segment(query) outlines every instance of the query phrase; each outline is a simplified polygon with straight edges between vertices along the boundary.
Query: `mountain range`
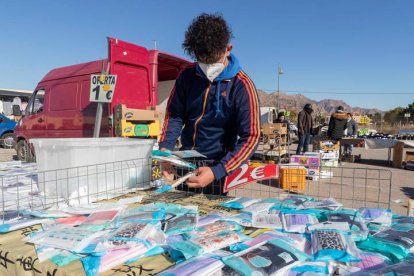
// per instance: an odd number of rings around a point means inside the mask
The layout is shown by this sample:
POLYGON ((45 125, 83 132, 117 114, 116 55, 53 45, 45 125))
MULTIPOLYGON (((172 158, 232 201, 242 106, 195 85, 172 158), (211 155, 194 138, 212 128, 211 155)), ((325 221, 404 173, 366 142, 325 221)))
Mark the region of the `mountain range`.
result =
MULTIPOLYGON (((308 98, 301 94, 287 94, 280 92, 280 98, 279 100, 280 108, 288 110, 297 112, 303 109, 305 104, 310 103, 314 110, 315 114, 329 114, 335 111, 338 106, 343 106, 346 112, 357 112, 363 115, 379 113, 383 113, 383 111, 378 109, 372 108, 352 107, 345 102, 341 100, 328 99, 324 99, 320 101, 316 101, 308 98)), ((264 107, 270 106, 275 107, 277 106, 278 98, 278 92, 268 93, 258 89, 258 93, 261 106, 264 107)))

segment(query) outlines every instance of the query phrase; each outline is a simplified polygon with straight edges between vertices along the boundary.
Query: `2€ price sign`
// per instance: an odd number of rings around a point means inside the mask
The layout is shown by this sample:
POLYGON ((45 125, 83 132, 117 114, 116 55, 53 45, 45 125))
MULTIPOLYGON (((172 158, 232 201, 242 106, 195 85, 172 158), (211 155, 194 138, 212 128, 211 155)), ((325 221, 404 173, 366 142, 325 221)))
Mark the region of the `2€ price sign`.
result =
POLYGON ((274 178, 278 178, 279 172, 278 165, 274 164, 250 163, 245 163, 232 174, 226 177, 224 185, 223 192, 227 192, 230 190, 238 188, 246 184, 253 182, 274 178))
POLYGON ((113 97, 115 89, 116 82, 117 76, 115 75, 107 75, 101 74, 103 75, 91 75, 90 92, 90 102, 95 102, 108 103, 112 102, 113 97))

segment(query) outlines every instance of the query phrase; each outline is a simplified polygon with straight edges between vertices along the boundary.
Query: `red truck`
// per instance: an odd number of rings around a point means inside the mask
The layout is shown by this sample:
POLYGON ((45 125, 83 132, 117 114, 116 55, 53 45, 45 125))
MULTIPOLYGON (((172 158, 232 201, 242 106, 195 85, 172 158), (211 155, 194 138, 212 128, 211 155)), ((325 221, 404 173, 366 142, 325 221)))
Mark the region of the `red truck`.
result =
MULTIPOLYGON (((117 75, 116 89, 111 103, 104 104, 100 133, 100 137, 125 136, 115 130, 115 121, 114 117, 115 107, 121 105, 130 109, 141 110, 155 109, 156 106, 165 104, 174 82, 180 71, 191 63, 187 60, 155 50, 151 50, 113 38, 108 38, 108 58, 80 64, 50 70, 37 85, 32 95, 22 118, 18 123, 14 132, 17 155, 20 160, 28 160, 28 141, 32 138, 69 138, 92 137, 97 107, 97 102, 89 102, 90 92, 90 82, 92 74, 100 74, 103 68, 109 68, 109 74, 117 75)), ((151 124, 151 122, 140 122, 141 130, 145 123, 151 124)), ((161 125, 158 121, 156 126, 161 125)), ((157 130, 159 135, 159 126, 157 130)))

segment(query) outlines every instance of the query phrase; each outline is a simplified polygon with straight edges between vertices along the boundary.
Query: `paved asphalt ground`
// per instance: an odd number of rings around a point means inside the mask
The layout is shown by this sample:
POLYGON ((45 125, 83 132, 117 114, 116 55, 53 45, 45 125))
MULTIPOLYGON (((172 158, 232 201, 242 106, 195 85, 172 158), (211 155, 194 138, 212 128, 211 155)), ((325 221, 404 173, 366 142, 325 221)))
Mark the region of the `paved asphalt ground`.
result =
MULTIPOLYGON (((354 154, 361 154, 362 158, 361 162, 355 163, 344 163, 338 168, 332 168, 333 177, 329 179, 309 180, 306 183, 306 190, 305 194, 319 198, 332 197, 343 203, 347 207, 357 208, 362 206, 381 207, 388 207, 388 203, 393 212, 401 214, 407 214, 407 208, 408 198, 414 199, 414 171, 392 168, 387 162, 388 150, 384 149, 370 150, 366 150, 363 148, 354 148, 354 154)), ((284 196, 285 192, 279 188, 278 182, 273 180, 260 183, 249 184, 239 189, 230 192, 230 195, 237 196, 270 197, 279 197, 284 196)), ((0 149, 0 162, 12 160, 16 158, 14 149, 0 149)), ((291 149, 292 154, 296 148, 295 143, 291 149)))

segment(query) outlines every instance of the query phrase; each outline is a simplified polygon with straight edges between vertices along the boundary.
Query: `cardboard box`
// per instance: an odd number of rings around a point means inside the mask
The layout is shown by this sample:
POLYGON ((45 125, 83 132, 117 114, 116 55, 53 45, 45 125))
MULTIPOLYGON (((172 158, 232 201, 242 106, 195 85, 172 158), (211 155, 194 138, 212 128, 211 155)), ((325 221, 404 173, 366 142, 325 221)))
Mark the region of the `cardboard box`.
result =
POLYGON ((138 123, 138 124, 124 120, 120 120, 116 122, 115 130, 116 136, 121 137, 157 137, 160 133, 160 124, 158 120, 149 124, 142 123, 138 123))
POLYGON ((333 176, 333 172, 328 170, 321 170, 319 175, 321 179, 332 178, 333 176))
POLYGON ((310 168, 318 168, 320 165, 320 157, 318 156, 297 155, 292 155, 290 158, 290 162, 292 163, 296 163, 307 167, 310 168))
POLYGON ((321 161, 321 167, 337 167, 339 166, 339 162, 338 159, 324 159, 322 160, 321 161))
POLYGON ((307 171, 307 176, 309 177, 318 176, 320 173, 319 168, 308 168, 307 171))
POLYGON ((263 124, 263 134, 272 137, 272 135, 283 135, 287 134, 287 126, 286 124, 278 123, 267 123, 263 124))
POLYGON ((339 159, 339 149, 338 151, 326 152, 324 152, 320 151, 321 157, 322 160, 327 159, 339 159))
POLYGON ((329 140, 324 140, 326 141, 320 141, 319 144, 319 150, 324 152, 337 151, 339 152, 340 148, 340 143, 339 141, 335 143, 334 142, 329 140))
POLYGON ((159 113, 158 106, 154 108, 153 107, 149 107, 146 109, 135 109, 127 108, 124 104, 120 104, 115 107, 115 119, 118 120, 139 121, 154 121, 159 119, 159 113))

